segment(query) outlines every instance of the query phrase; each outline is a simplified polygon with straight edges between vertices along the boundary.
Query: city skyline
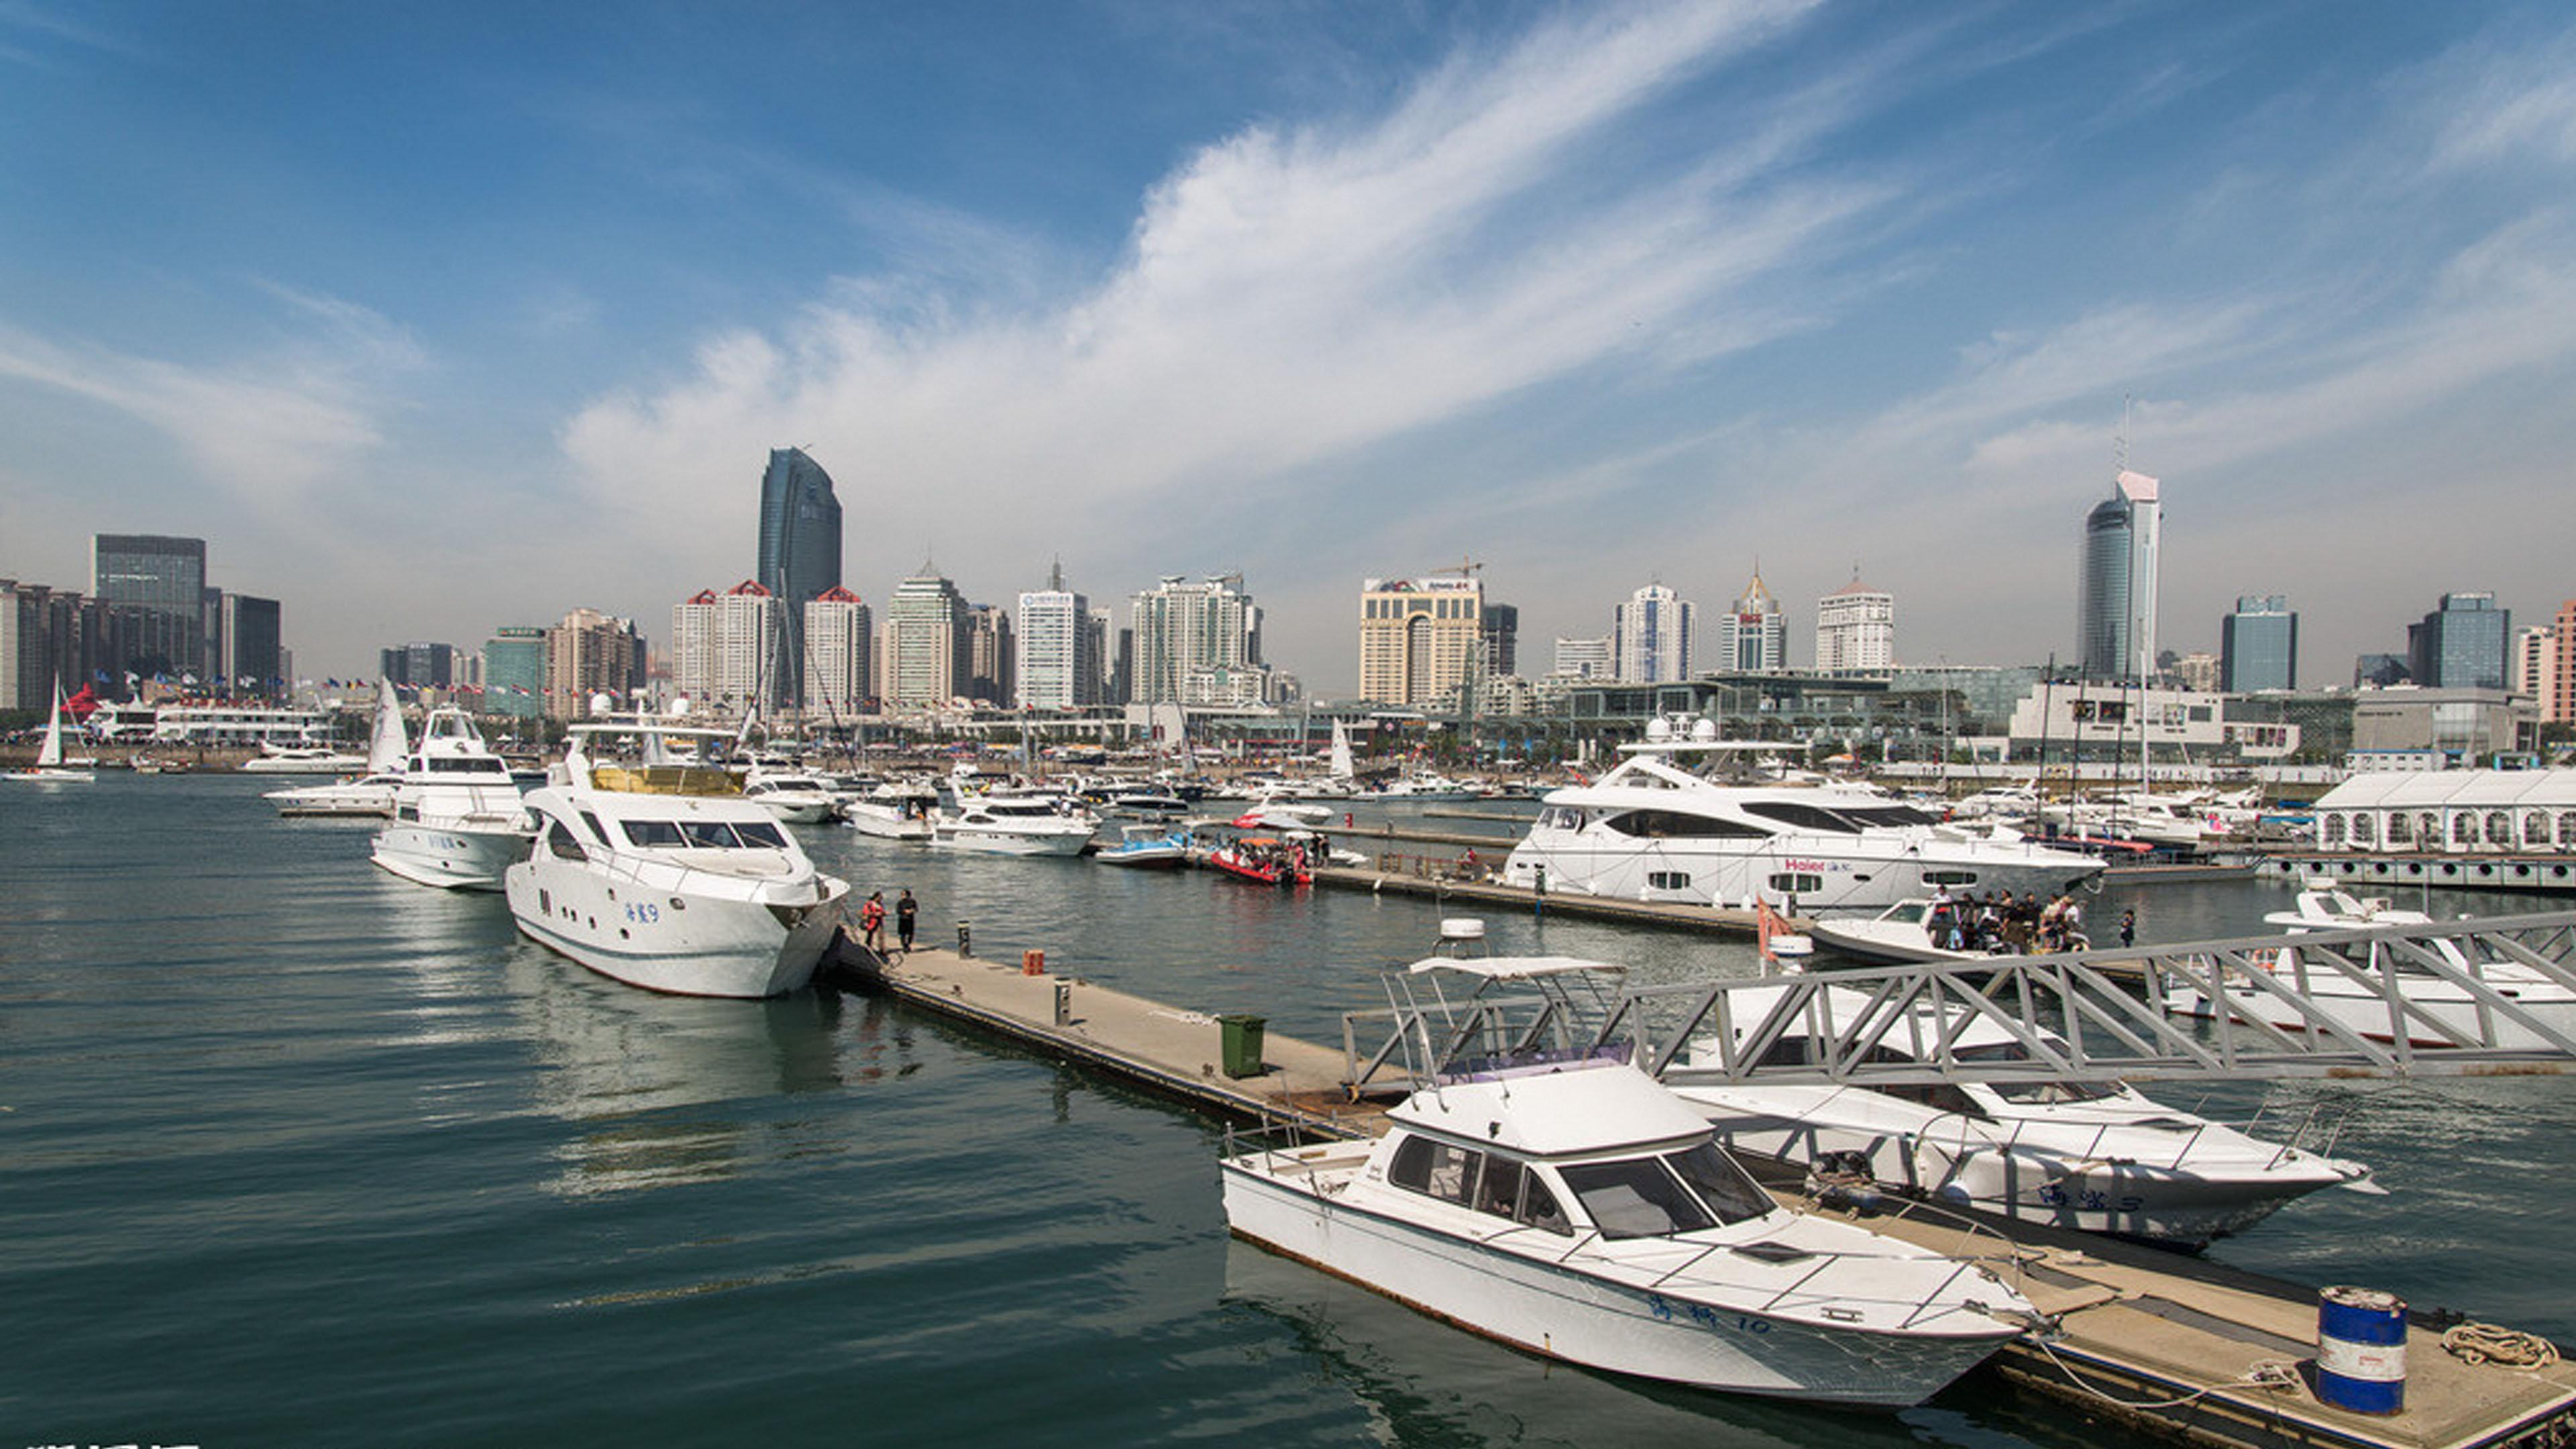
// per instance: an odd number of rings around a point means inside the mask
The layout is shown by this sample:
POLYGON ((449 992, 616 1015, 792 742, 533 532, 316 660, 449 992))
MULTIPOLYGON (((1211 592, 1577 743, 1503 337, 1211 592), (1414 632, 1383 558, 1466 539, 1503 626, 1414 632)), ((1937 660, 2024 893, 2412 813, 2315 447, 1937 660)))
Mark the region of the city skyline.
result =
POLYGON ((2536 619, 2574 592, 2552 531, 2522 526, 2564 491, 2576 342, 2576 18, 2539 3, 2256 12, 2208 3, 2089 13, 2010 3, 1966 15, 1796 3, 1239 11, 1147 4, 1015 11, 1009 23, 791 8, 747 18, 664 11, 645 24, 463 4, 423 13, 26 2, 0 10, 0 117, 24 137, 0 175, 22 199, 0 254, 0 576, 79 588, 93 534, 164 533, 213 541, 230 587, 282 602, 301 674, 352 675, 397 639, 472 639, 583 607, 647 621, 754 555, 755 510, 733 500, 766 450, 794 447, 851 480, 845 578, 877 600, 929 551, 977 598, 1009 599, 1059 554, 1105 598, 1174 571, 1259 579, 1272 660, 1326 696, 1354 691, 1350 581, 1473 556, 1533 639, 1594 636, 1635 578, 1722 599, 1749 536, 1797 623, 1857 564, 1904 604, 1906 660, 2071 657, 2071 524, 2124 460, 2168 485, 2158 642, 2205 653, 2237 596, 2295 596, 2315 679, 2393 643, 2410 617, 2385 601, 2480 590, 2536 619))

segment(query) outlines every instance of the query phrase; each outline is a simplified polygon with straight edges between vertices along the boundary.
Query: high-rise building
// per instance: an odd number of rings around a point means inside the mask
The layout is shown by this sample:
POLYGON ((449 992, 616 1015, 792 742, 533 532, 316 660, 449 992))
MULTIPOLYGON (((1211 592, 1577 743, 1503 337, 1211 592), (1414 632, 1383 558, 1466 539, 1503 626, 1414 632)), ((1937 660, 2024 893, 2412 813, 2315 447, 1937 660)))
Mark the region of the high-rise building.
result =
POLYGON ((222 603, 222 656, 220 672, 233 694, 276 697, 288 687, 282 660, 282 611, 278 600, 227 592, 222 603))
POLYGON ((2125 469, 2116 474, 2112 496, 2095 506, 2087 516, 2084 546, 2080 559, 2078 637, 2082 674, 2090 679, 2135 680, 2154 659, 2161 520, 2160 481, 2125 469))
POLYGON ((2461 592, 2444 595, 2436 609, 2408 630, 2408 667, 2414 684, 2429 688, 2505 689, 2511 632, 2511 610, 2499 609, 2491 592, 2461 592))
POLYGON ((1189 584, 1180 575, 1164 576, 1154 589, 1131 596, 1130 703, 1155 704, 1182 702, 1186 678, 1192 669, 1237 669, 1260 663, 1261 612, 1244 588, 1240 574, 1228 574, 1189 584))
POLYGON ((2576 600, 2563 601, 2552 626, 2552 662, 2548 675, 2546 691, 2540 697, 2541 718, 2545 723, 2576 723, 2576 600))
POLYGON ((450 689, 457 681, 456 659, 458 652, 453 646, 432 642, 414 642, 381 650, 379 676, 400 687, 450 689))
POLYGON ((830 718, 852 715, 873 692, 871 611, 859 596, 836 586, 808 602, 803 610, 806 659, 804 710, 830 718))
POLYGON ((1114 639, 1114 646, 1107 652, 1108 666, 1102 703, 1122 707, 1134 701, 1134 676, 1135 630, 1132 626, 1116 628, 1110 633, 1111 615, 1104 609, 1095 616, 1104 632, 1104 638, 1114 639))
POLYGON ((1757 569, 1747 587, 1718 621, 1715 669, 1722 672, 1749 673, 1780 673, 1789 668, 1786 654, 1787 616, 1760 576, 1757 569))
POLYGON ((1657 582, 1638 589, 1629 600, 1614 606, 1611 642, 1614 677, 1622 682, 1647 683, 1677 681, 1688 678, 1694 666, 1696 607, 1692 602, 1679 600, 1674 590, 1657 582))
POLYGON ((1016 627, 1016 674, 1015 703, 1024 708, 1065 709, 1099 703, 1100 687, 1099 630, 1086 596, 1066 587, 1060 565, 1056 566, 1045 589, 1019 594, 1016 627))
POLYGON ((774 715, 780 702, 772 672, 779 662, 777 642, 785 626, 780 600, 755 580, 746 580, 722 594, 706 589, 673 607, 672 688, 698 707, 718 711, 758 710, 774 715))
POLYGON ((967 615, 969 673, 966 694, 981 704, 1000 705, 1009 703, 1015 690, 1015 648, 1012 615, 995 604, 970 604, 967 615))
POLYGON ((1518 610, 1514 605, 1488 602, 1483 605, 1483 634, 1485 650, 1483 673, 1489 677, 1507 676, 1517 673, 1517 644, 1518 610))
POLYGON ((486 713, 532 719, 544 712, 548 658, 547 630, 534 626, 501 626, 483 647, 484 709, 486 713))
POLYGON ((2404 656, 2384 653, 2367 653, 2356 656, 2353 681, 2353 688, 2386 687, 2410 682, 2408 662, 2404 656))
POLYGON ((1360 694, 1381 703, 1428 707, 1440 704, 1444 696, 1473 680, 1485 643, 1481 580, 1469 573, 1408 579, 1366 579, 1363 584, 1360 638, 1360 694))
POLYGON ((2288 609, 2285 596, 2239 596, 2234 612, 2222 621, 2220 688, 2227 693, 2296 689, 2298 614, 2288 609))
POLYGON ((203 539, 164 536, 99 534, 94 536, 92 595, 102 603, 127 614, 117 658, 106 664, 111 673, 121 670, 177 681, 205 669, 206 548, 203 539))
POLYGON ((795 700, 804 697, 805 644, 802 635, 803 605, 842 583, 843 512, 829 475, 799 448, 772 449, 762 483, 756 581, 780 602, 782 630, 776 642, 777 660, 765 673, 771 701, 795 700))
POLYGON ((560 623, 547 631, 546 712, 553 719, 572 720, 590 717, 594 696, 609 696, 616 710, 632 709, 632 692, 644 684, 646 660, 645 642, 631 621, 581 607, 568 613, 560 623))
POLYGON ((1822 598, 1817 605, 1815 669, 1822 674, 1885 674, 1894 668, 1895 603, 1892 594, 1867 587, 1856 576, 1850 584, 1822 598))
POLYGON ((1554 673, 1561 677, 1609 681, 1613 676, 1612 640, 1607 636, 1590 638, 1571 638, 1559 637, 1555 640, 1554 673))
POLYGON ((889 705, 938 709, 964 693, 971 676, 972 660, 966 601, 951 582, 927 562, 918 574, 903 581, 888 598, 877 652, 878 694, 889 705))

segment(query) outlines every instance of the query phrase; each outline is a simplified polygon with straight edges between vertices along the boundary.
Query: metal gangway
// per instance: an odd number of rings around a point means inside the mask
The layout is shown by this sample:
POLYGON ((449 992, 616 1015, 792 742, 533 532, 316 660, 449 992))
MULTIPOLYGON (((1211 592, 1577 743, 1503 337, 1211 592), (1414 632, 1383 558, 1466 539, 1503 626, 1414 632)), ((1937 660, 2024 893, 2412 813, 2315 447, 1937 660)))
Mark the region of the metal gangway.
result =
POLYGON ((1355 1093, 1421 1085, 1489 1059, 1548 1051, 1574 1056, 1622 1054, 1675 1085, 1741 1082, 1891 1086, 1957 1081, 2016 1082, 2576 1073, 2576 911, 2537 915, 2310 931, 2179 945, 1831 970, 1662 985, 1617 982, 1617 969, 1482 972, 1466 994, 1403 992, 1385 1009, 1344 1016, 1347 1083, 1355 1093), (1963 1053, 1960 1039, 1978 1022, 1980 1046, 1963 1053))

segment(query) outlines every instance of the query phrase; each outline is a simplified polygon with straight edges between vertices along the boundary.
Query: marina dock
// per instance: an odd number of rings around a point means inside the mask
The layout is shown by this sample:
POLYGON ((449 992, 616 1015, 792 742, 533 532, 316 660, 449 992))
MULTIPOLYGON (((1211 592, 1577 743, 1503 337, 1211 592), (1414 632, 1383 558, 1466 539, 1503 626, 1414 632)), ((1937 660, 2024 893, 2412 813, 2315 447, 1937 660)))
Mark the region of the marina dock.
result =
MULTIPOLYGON (((2403 1411, 2380 1417, 2327 1406, 2314 1392, 2318 1291, 2199 1258, 1919 1203, 1868 1216, 1822 1207, 1775 1173, 1772 1191, 1779 1200, 1994 1267, 2049 1317, 2050 1327, 2008 1345, 1987 1369, 2007 1384, 2128 1429, 2220 1449, 2457 1449, 2564 1444, 2576 1430, 2576 1363, 2521 1367, 2469 1363, 2440 1347, 2441 1321, 2415 1314, 2403 1411)), ((1050 972, 1036 953, 994 962, 931 949, 884 959, 843 938, 830 977, 1046 1056, 1094 1070, 1232 1119, 1291 1123, 1323 1137, 1365 1138, 1384 1130, 1383 1108, 1348 1091, 1344 1050, 1262 1031, 1259 1074, 1227 1076, 1224 1023, 1216 1016, 1050 972)))

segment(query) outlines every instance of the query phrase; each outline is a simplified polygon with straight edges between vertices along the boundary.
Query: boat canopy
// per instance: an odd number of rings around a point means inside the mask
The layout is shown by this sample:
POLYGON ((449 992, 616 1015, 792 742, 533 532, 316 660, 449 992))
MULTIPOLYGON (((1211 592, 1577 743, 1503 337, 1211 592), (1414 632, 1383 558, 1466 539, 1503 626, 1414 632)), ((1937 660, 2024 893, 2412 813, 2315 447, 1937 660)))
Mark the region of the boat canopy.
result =
POLYGON ((2576 809, 2576 768, 2508 771, 2488 770, 2409 772, 2374 772, 2351 777, 2325 794, 2313 807, 2317 811, 2459 806, 2576 809))
POLYGON ((1587 1061, 1540 1073, 1450 1084, 1416 1093, 1388 1113, 1402 1125, 1534 1157, 1559 1157, 1706 1139, 1712 1130, 1705 1117, 1640 1071, 1624 1063, 1587 1061))

